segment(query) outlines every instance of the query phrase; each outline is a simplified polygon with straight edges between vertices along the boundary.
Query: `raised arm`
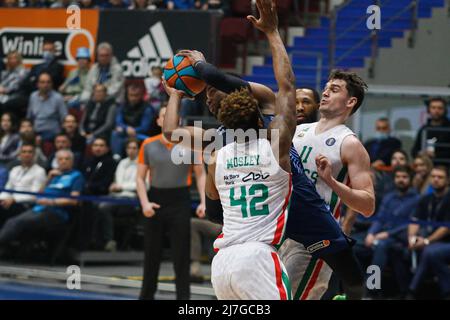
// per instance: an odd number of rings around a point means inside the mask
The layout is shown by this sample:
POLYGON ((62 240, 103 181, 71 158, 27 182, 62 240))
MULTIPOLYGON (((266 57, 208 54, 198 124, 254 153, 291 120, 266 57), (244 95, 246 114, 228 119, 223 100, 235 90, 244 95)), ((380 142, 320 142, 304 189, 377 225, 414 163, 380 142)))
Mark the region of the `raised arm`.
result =
POLYGON ((205 131, 201 128, 190 126, 180 126, 180 118, 179 114, 182 100, 184 96, 184 92, 168 86, 165 80, 163 79, 162 83, 169 97, 169 99, 162 129, 162 132, 165 138, 172 143, 176 144, 180 144, 189 149, 196 151, 203 151, 203 136, 205 131))
POLYGON ((280 165, 284 168, 289 168, 289 150, 291 146, 296 127, 296 105, 295 78, 289 57, 280 36, 278 29, 278 19, 276 7, 274 0, 257 0, 256 3, 261 18, 257 19, 253 16, 248 16, 248 18, 253 24, 258 29, 265 33, 269 41, 273 58, 273 65, 275 76, 279 89, 275 102, 275 117, 271 123, 270 128, 279 130, 278 144, 272 142, 272 146, 279 151, 280 165))
POLYGON ((227 94, 243 88, 249 88, 253 95, 258 101, 262 113, 270 115, 274 113, 275 96, 271 89, 261 84, 246 81, 236 76, 223 72, 213 65, 207 62, 206 61, 202 53, 196 50, 181 50, 178 54, 189 58, 199 76, 209 85, 227 94))

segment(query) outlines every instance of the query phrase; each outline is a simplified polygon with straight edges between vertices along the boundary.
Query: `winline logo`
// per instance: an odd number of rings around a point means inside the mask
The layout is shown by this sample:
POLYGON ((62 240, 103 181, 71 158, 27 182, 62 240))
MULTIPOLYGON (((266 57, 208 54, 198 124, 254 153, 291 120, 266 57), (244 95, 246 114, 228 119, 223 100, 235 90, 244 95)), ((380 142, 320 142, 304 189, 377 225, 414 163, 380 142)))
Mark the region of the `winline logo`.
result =
POLYGON ((61 63, 65 65, 76 65, 76 58, 75 60, 76 49, 81 46, 89 47, 91 54, 93 52, 95 44, 94 38, 88 30, 84 29, 73 30, 65 28, 32 28, 12 27, 0 28, 0 40, 2 53, 3 57, 12 51, 17 51, 21 53, 25 64, 35 64, 41 62, 43 45, 44 41, 49 40, 54 42, 61 63))

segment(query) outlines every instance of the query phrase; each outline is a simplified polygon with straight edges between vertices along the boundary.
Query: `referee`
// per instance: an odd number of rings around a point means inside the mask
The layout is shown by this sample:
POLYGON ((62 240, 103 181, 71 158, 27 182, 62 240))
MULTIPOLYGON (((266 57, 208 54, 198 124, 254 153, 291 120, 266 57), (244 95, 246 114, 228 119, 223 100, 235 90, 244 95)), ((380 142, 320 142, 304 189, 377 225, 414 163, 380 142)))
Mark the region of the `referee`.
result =
MULTIPOLYGON (((180 146, 171 144, 161 134, 144 141, 139 151, 137 178, 137 190, 143 213, 146 218, 144 224, 144 239, 145 243, 144 274, 143 284, 140 295, 140 299, 153 300, 157 287, 158 276, 164 242, 164 236, 168 232, 176 277, 176 297, 180 300, 186 300, 190 298, 190 228, 191 208, 190 189, 192 170, 195 173, 197 188, 201 198, 201 202, 197 209, 197 215, 205 210, 204 199, 204 190, 206 175, 202 164, 193 165, 194 156, 191 151, 180 146), (175 164, 172 160, 171 154, 189 159, 189 164, 175 164), (147 193, 146 178, 150 176, 150 188, 147 193)), ((158 126, 162 127, 166 108, 162 107, 157 120, 158 126)))

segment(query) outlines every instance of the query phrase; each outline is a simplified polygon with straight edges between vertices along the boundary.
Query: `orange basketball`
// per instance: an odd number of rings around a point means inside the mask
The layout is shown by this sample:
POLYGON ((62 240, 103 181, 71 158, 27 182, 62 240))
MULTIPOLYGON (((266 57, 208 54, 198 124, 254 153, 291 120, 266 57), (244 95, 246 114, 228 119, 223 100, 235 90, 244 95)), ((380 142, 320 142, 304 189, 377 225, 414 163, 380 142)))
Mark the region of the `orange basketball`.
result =
POLYGON ((191 64, 188 58, 181 56, 174 56, 167 62, 164 71, 164 78, 169 86, 185 92, 188 96, 193 97, 202 92, 206 88, 206 84, 199 76, 191 64))

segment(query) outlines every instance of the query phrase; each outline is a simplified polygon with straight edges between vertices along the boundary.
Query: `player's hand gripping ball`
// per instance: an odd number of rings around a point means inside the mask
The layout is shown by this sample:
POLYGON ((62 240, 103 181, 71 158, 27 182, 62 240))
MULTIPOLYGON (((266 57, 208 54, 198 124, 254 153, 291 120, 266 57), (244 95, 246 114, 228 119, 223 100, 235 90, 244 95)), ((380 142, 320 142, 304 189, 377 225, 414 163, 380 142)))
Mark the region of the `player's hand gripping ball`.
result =
POLYGON ((185 57, 174 55, 166 64, 164 71, 164 78, 169 86, 178 90, 185 92, 187 96, 194 97, 205 89, 206 84, 199 76, 191 64, 189 59, 185 57))

